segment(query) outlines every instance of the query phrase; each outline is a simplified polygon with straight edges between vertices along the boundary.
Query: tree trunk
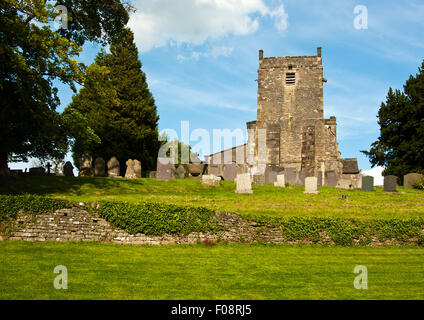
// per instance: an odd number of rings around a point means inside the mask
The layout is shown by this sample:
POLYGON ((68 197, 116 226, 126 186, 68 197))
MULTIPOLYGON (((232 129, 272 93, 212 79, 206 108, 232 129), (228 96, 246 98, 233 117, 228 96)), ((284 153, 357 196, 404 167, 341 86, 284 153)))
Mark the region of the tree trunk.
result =
POLYGON ((0 177, 9 176, 10 174, 10 173, 7 162, 8 158, 8 157, 7 153, 0 153, 0 177))

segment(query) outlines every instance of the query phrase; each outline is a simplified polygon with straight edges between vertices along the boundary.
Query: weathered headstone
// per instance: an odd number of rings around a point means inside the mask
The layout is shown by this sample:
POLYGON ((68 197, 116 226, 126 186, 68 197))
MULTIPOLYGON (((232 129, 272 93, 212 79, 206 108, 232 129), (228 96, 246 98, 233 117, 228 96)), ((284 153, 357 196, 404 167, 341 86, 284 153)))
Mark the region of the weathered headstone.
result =
POLYGON ((253 193, 250 174, 242 174, 237 176, 235 180, 237 185, 236 193, 245 194, 249 194, 253 193))
POLYGON ((307 177, 307 172, 305 171, 300 171, 299 173, 298 182, 297 182, 300 186, 304 186, 305 185, 305 181, 307 177))
POLYGON ((203 175, 201 178, 201 184, 211 186, 220 186, 221 184, 221 177, 219 177, 212 175, 203 175))
POLYGON ((385 176, 384 179, 384 192, 397 192, 397 183, 398 177, 390 175, 391 176, 385 176))
POLYGON ((108 162, 107 164, 108 172, 108 176, 111 177, 120 177, 120 164, 118 160, 114 155, 108 162))
POLYGON ((325 173, 326 185, 332 187, 336 187, 337 185, 337 175, 335 171, 328 171, 325 173))
POLYGON ((284 187, 286 186, 285 177, 283 173, 282 175, 278 175, 277 178, 277 182, 276 182, 273 184, 277 187, 284 187))
POLYGON ((404 188, 409 189, 413 189, 414 187, 414 185, 418 180, 423 178, 424 176, 421 174, 415 173, 411 173, 404 176, 404 188))
POLYGON ((274 184, 277 180, 277 178, 278 172, 275 171, 271 168, 267 168, 265 172, 265 183, 270 184, 274 184))
POLYGON ((128 179, 135 179, 140 178, 142 177, 142 173, 141 162, 137 160, 134 160, 130 159, 126 162, 127 170, 126 168, 125 178, 128 179))
POLYGON ((64 175, 67 177, 74 177, 73 168, 73 167, 72 163, 68 161, 69 162, 66 162, 63 168, 64 175))
POLYGON ((64 176, 63 167, 64 167, 64 163, 65 162, 61 161, 58 163, 57 164, 55 168, 55 175, 58 176, 64 176))
POLYGON ((44 176, 45 174, 45 168, 41 167, 36 167, 34 168, 30 168, 29 171, 30 175, 33 176, 44 176))
POLYGON ((363 176, 362 179, 362 191, 367 192, 373 192, 374 190, 374 177, 370 176, 363 176))
POLYGON ((186 175, 186 171, 184 167, 182 166, 184 165, 179 165, 179 166, 176 171, 176 175, 177 179, 184 179, 186 175))
POLYGON ((196 177, 202 175, 205 167, 205 164, 203 163, 198 163, 200 164, 195 163, 191 163, 187 165, 188 169, 188 173, 189 172, 191 176, 196 177))
POLYGON ((296 169, 294 168, 285 168, 284 173, 287 184, 288 183, 292 185, 296 185, 297 179, 296 169))
POLYGON ((95 176, 104 177, 106 174, 106 170, 105 165, 106 167, 105 160, 102 158, 96 158, 94 166, 94 174, 95 176))
POLYGON ((156 178, 156 171, 150 171, 149 174, 149 178, 156 178))
POLYGON ((259 185, 263 186, 265 183, 266 182, 265 175, 254 175, 252 176, 253 184, 255 185, 259 185))
POLYGON ((230 164, 224 165, 223 176, 224 180, 227 181, 235 181, 235 179, 237 176, 237 165, 234 163, 230 164))
POLYGON ((84 152, 80 158, 79 161, 79 176, 88 177, 86 176, 91 176, 93 175, 92 170, 92 159, 91 155, 87 152, 84 152))
POLYGON ((318 171, 317 175, 317 179, 318 187, 319 188, 323 187, 323 175, 322 171, 318 171))
POLYGON ((318 194, 318 181, 317 177, 309 177, 305 179, 305 193, 310 194, 318 194))
POLYGON ((173 163, 172 162, 172 158, 158 158, 157 160, 157 164, 156 179, 159 180, 165 181, 173 179, 175 176, 175 167, 173 163))

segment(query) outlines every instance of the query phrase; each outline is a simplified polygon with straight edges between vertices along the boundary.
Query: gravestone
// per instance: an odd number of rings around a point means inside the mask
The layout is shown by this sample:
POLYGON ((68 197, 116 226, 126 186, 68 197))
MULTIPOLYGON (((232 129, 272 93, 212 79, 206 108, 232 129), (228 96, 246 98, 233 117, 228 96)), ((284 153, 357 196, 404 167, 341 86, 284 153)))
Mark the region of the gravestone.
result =
POLYGON ((384 192, 397 192, 397 183, 398 177, 390 175, 391 176, 385 176, 384 179, 384 192))
POLYGON ((326 181, 326 185, 332 187, 336 187, 337 185, 337 175, 335 171, 327 171, 325 174, 326 181))
POLYGON ((221 177, 219 177, 212 175, 203 175, 200 180, 202 185, 215 186, 220 186, 221 184, 221 177))
POLYGON ((415 173, 411 173, 404 176, 404 188, 409 189, 413 189, 414 187, 414 185, 418 180, 423 178, 423 175, 421 174, 415 173))
POLYGON ((135 179, 140 178, 142 177, 142 173, 141 162, 137 160, 134 160, 130 159, 126 162, 127 170, 126 168, 125 178, 128 179, 135 179))
POLYGON ((69 162, 66 162, 63 168, 63 170, 65 177, 74 177, 73 168, 73 167, 72 163, 68 161, 69 162))
POLYGON ((29 171, 30 175, 33 176, 44 176, 45 174, 45 169, 42 167, 33 167, 35 168, 30 168, 29 171))
POLYGON ((201 163, 199 164, 193 163, 191 163, 187 165, 188 169, 188 173, 189 172, 191 176, 196 177, 202 175, 205 167, 205 164, 201 163))
POLYGON ((318 181, 317 177, 309 177, 305 179, 305 193, 308 194, 318 194, 318 181))
POLYGON ((373 192, 374 190, 374 177, 370 176, 363 176, 362 179, 362 191, 367 192, 373 192))
POLYGON ((307 172, 305 171, 301 171, 300 170, 298 179, 297 184, 298 182, 299 186, 303 186, 305 185, 305 181, 307 177, 307 172))
POLYGON ((319 188, 323 187, 323 183, 322 182, 323 178, 323 174, 322 171, 318 171, 317 175, 317 179, 318 187, 319 188))
POLYGON ((286 186, 285 179, 285 178, 284 174, 277 176, 277 181, 273 184, 277 187, 284 187, 286 186))
POLYGON ((263 186, 265 183, 266 182, 265 175, 254 175, 252 176, 253 184, 255 185, 259 185, 263 186))
POLYGON ((107 164, 108 172, 108 177, 120 177, 120 164, 118 160, 114 155, 108 162, 107 164))
POLYGON ((175 176, 175 167, 173 163, 172 162, 172 158, 158 158, 157 160, 157 164, 156 179, 158 180, 167 181, 173 179, 175 176))
POLYGON ((265 183, 270 184, 274 184, 277 180, 277 178, 278 172, 275 171, 271 168, 267 168, 265 172, 265 183))
POLYGON ((105 165, 106 167, 105 161, 103 158, 99 157, 100 158, 96 158, 94 166, 94 175, 100 177, 104 177, 106 174, 106 170, 105 165))
POLYGON ((223 176, 224 180, 227 181, 235 181, 235 179, 237 176, 237 165, 234 163, 230 164, 224 165, 223 176))
POLYGON ((177 179, 184 179, 186 175, 186 171, 184 167, 181 165, 180 164, 176 171, 176 175, 177 179))
POLYGON ((250 174, 240 174, 239 176, 238 174, 235 180, 237 185, 236 193, 243 194, 252 194, 253 192, 251 183, 251 179, 250 174))
POLYGON ((156 171, 150 171, 149 174, 149 178, 156 178, 156 171))
POLYGON ((79 176, 86 177, 92 176, 93 175, 92 168, 92 159, 91 155, 87 152, 84 152, 80 158, 79 161, 79 176))
POLYGON ((294 168, 285 168, 284 173, 286 182, 292 185, 296 185, 297 180, 297 176, 296 169, 294 168))

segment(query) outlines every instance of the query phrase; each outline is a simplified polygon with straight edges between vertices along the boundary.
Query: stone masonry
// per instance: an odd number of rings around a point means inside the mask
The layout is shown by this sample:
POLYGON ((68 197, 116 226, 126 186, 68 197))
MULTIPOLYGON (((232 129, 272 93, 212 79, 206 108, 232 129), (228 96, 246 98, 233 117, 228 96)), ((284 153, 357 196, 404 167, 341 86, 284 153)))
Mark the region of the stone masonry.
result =
POLYGON ((324 119, 324 105, 323 84, 328 81, 323 77, 322 51, 319 46, 317 55, 313 56, 270 57, 265 59, 262 49, 259 54, 258 85, 257 120, 246 123, 249 135, 248 144, 208 156, 209 170, 214 170, 216 175, 230 162, 240 163, 233 154, 232 160, 227 156, 226 161, 219 165, 215 164, 220 158, 224 158, 223 153, 232 152, 241 148, 239 155, 244 153, 245 165, 249 167, 251 172, 255 172, 257 168, 246 160, 254 158, 254 163, 262 163, 268 168, 292 169, 306 177, 322 177, 325 185, 330 183, 325 179, 327 171, 334 173, 337 178, 346 178, 345 173, 357 175, 360 171, 351 172, 352 167, 357 167, 357 159, 350 159, 349 168, 344 169, 344 163, 338 148, 337 135, 337 122, 335 117, 324 119), (265 140, 265 159, 260 159, 259 140, 265 140))

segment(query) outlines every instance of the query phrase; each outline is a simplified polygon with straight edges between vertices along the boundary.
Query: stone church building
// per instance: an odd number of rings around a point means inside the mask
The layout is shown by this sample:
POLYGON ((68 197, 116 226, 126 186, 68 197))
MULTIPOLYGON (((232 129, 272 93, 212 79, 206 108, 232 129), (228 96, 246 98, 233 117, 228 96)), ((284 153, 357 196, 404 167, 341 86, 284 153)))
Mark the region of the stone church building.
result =
POLYGON ((233 180, 237 172, 250 172, 256 183, 274 183, 277 175, 285 173, 287 182, 296 185, 303 185, 306 177, 318 177, 319 185, 339 186, 345 188, 358 188, 360 181, 357 159, 341 159, 337 139, 337 122, 335 117, 324 119, 324 110, 323 87, 327 80, 323 77, 322 50, 318 46, 317 55, 311 56, 264 57, 262 49, 259 53, 258 86, 257 120, 246 123, 249 135, 247 144, 217 153, 207 157, 209 174, 221 176, 226 180, 233 180))

